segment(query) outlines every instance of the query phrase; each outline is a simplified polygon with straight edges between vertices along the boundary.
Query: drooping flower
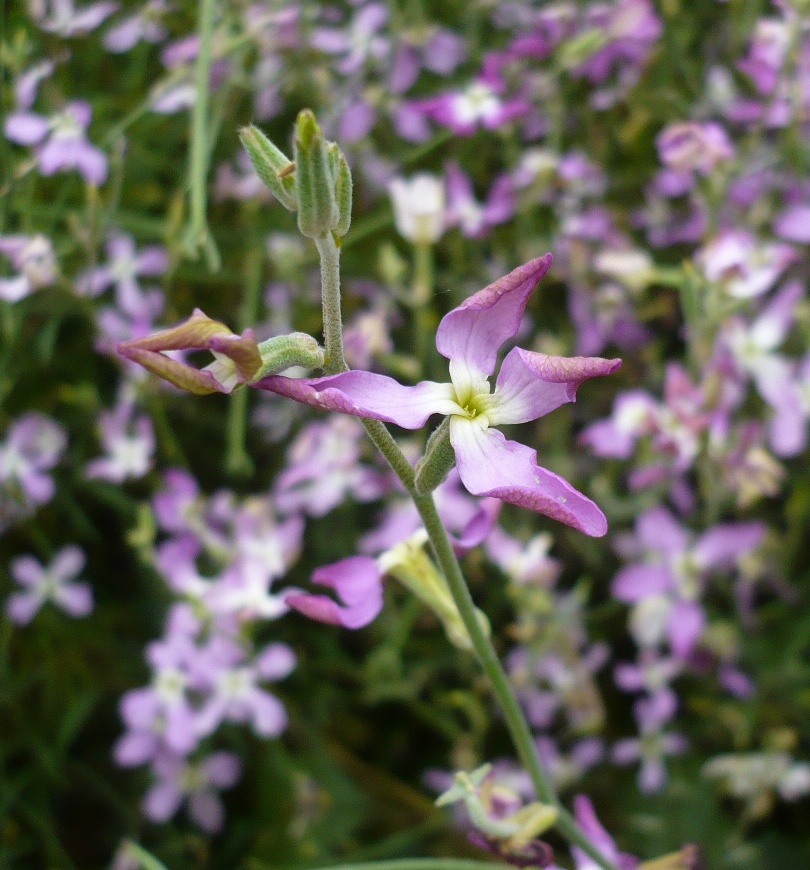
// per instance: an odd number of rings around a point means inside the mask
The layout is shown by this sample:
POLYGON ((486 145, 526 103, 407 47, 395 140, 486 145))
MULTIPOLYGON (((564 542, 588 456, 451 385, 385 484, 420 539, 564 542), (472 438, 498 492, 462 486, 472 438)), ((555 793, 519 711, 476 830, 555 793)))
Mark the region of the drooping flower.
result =
POLYGON ((196 308, 191 317, 176 327, 161 331, 148 337, 123 342, 118 345, 119 353, 179 387, 195 394, 204 395, 216 392, 229 393, 238 385, 246 381, 260 370, 262 360, 253 331, 248 328, 241 336, 233 334, 225 325, 209 318, 196 308), (211 350, 216 360, 201 370, 166 355, 165 351, 211 350))
POLYGON ((549 356, 516 348, 507 353, 492 393, 488 378, 494 371, 500 346, 516 335, 529 295, 553 262, 550 254, 523 265, 474 295, 444 317, 437 332, 437 349, 450 360, 451 383, 422 382, 409 388, 384 375, 360 371, 350 371, 332 376, 306 379, 271 376, 256 381, 253 386, 284 395, 314 407, 390 422, 408 429, 420 429, 432 413, 450 416, 449 433, 462 483, 474 495, 495 497, 548 515, 595 537, 607 531, 606 519, 598 507, 559 476, 537 465, 535 450, 505 438, 495 426, 504 423, 522 423, 534 420, 575 398, 577 387, 588 378, 613 372, 621 365, 618 359, 549 356))

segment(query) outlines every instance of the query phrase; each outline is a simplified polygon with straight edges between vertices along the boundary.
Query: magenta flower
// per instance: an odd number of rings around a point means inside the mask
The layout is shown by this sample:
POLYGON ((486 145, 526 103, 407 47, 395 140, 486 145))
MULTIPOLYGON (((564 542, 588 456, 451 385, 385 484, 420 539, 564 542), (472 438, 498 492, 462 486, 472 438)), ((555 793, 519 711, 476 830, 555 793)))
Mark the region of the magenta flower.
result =
POLYGON ((390 422, 408 429, 419 429, 433 413, 450 416, 449 431, 462 484, 474 495, 494 497, 543 513, 593 536, 605 535, 608 523, 599 507, 557 475, 537 465, 535 450, 505 438, 496 425, 532 421, 575 398, 577 388, 587 378, 612 373, 622 361, 594 358, 550 356, 514 348, 505 356, 492 393, 488 378, 494 372, 499 348, 517 333, 530 294, 553 260, 549 254, 523 265, 474 295, 444 317, 437 332, 437 349, 450 360, 451 383, 422 382, 414 386, 404 386, 387 376, 361 371, 350 371, 332 376, 304 379, 269 375, 253 385, 319 408, 390 422))

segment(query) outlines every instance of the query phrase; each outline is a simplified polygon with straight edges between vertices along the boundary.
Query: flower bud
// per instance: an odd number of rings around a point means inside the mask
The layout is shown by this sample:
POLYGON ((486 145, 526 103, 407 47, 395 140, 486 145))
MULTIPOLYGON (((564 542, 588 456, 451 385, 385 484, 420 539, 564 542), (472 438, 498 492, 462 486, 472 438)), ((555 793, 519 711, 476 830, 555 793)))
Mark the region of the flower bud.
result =
POLYGON ((240 139, 247 152, 258 175, 273 194, 288 210, 295 211, 297 207, 296 193, 295 164, 279 149, 253 124, 240 130, 240 139))
POLYGON ((235 334, 225 325, 208 317, 199 309, 195 309, 191 317, 180 325, 143 338, 122 342, 116 348, 120 355, 141 365, 149 371, 180 388, 197 395, 204 395, 216 392, 229 393, 236 387, 254 379, 262 368, 262 359, 254 333, 249 328, 240 336, 235 334), (167 356, 163 352, 173 350, 210 350, 216 358, 202 370, 167 356))
POLYGON ((334 189, 338 210, 338 222, 333 231, 337 240, 341 239, 347 234, 351 224, 352 200, 352 181, 351 172, 345 157, 336 143, 330 142, 327 147, 330 158, 333 176, 335 185, 334 189))
POLYGON ((309 110, 302 110, 297 117, 294 142, 299 230, 303 235, 314 238, 323 236, 337 227, 340 219, 335 191, 335 183, 326 144, 321 130, 313 113, 309 110))
POLYGON ((305 333, 297 332, 292 334, 273 337, 259 344, 262 363, 261 368, 250 382, 255 382, 266 376, 276 374, 294 366, 300 366, 306 368, 319 368, 323 366, 324 358, 324 350, 313 337, 305 333))

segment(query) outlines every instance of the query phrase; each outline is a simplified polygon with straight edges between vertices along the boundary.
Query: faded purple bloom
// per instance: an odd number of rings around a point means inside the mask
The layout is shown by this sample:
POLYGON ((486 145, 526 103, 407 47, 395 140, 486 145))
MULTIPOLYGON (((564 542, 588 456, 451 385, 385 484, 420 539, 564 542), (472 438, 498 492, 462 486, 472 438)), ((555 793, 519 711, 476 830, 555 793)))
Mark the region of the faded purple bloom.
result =
POLYGON ((729 229, 723 231, 705 245, 696 256, 696 260, 709 280, 718 282, 732 298, 745 299, 761 295, 771 289, 784 270, 797 259, 797 254, 793 247, 782 243, 761 243, 746 229, 729 229))
POLYGON ((91 613, 93 606, 93 598, 91 586, 84 582, 73 582, 83 569, 86 561, 84 553, 78 546, 72 545, 59 549, 49 567, 45 567, 33 557, 28 555, 14 559, 10 565, 10 573, 17 583, 24 587, 26 591, 13 593, 6 602, 6 608, 9 618, 18 625, 27 625, 46 602, 51 601, 70 616, 81 617, 91 613))
POLYGON ((350 75, 358 71, 369 58, 380 59, 387 55, 389 48, 389 40, 385 37, 377 35, 388 19, 388 10, 384 3, 370 2, 360 7, 349 25, 338 28, 323 27, 314 29, 309 37, 312 46, 327 53, 341 56, 335 67, 341 74, 350 75))
POLYGON ((195 762, 188 762, 183 758, 165 752, 155 759, 153 768, 157 781, 144 798, 144 811, 147 817, 156 822, 165 822, 179 810, 183 802, 187 801, 189 815, 198 826, 209 833, 216 833, 221 829, 224 821, 224 809, 217 791, 230 788, 237 782, 241 774, 242 765, 237 756, 229 752, 215 752, 195 762))
POLYGON ((73 0, 29 0, 30 14, 42 30, 67 38, 87 35, 118 9, 119 3, 104 0, 76 9, 73 0))
POLYGON ((637 738, 626 738, 615 742, 612 752, 612 758, 615 763, 624 765, 640 760, 641 764, 638 776, 639 789, 645 793, 653 793, 661 791, 666 783, 666 772, 664 760, 668 755, 682 754, 687 749, 687 742, 683 736, 677 733, 663 733, 655 726, 649 726, 642 722, 641 727, 641 736, 637 738))
POLYGON ((137 12, 124 18, 108 30, 103 37, 103 44, 108 51, 116 53, 123 53, 128 51, 141 41, 156 44, 165 39, 168 32, 160 19, 172 8, 166 0, 149 0, 137 12))
POLYGON ((724 129, 717 123, 678 122, 668 126, 658 135, 656 142, 662 162, 668 167, 679 172, 688 172, 695 171, 703 175, 709 175, 718 165, 732 159, 734 155, 733 147, 724 129))
POLYGON ((419 173, 410 179, 394 178, 389 184, 389 191, 392 200, 396 228, 402 237, 415 244, 432 244, 439 239, 445 228, 445 188, 441 179, 427 173, 419 173))
POLYGON ((11 260, 12 267, 19 273, 9 278, 0 278, 0 298, 8 302, 16 302, 28 296, 36 290, 51 284, 57 279, 57 265, 51 240, 40 234, 32 236, 20 235, 0 236, 0 252, 11 260))
POLYGON ((363 428, 353 419, 346 417, 332 417, 327 420, 309 423, 288 448, 286 466, 277 477, 274 487, 274 499, 279 510, 283 513, 304 512, 313 516, 323 516, 350 497, 363 503, 378 498, 390 488, 389 476, 361 462, 361 441, 364 436, 363 428))
POLYGON ((289 606, 315 620, 352 629, 364 627, 376 618, 383 606, 382 575, 375 559, 365 556, 353 556, 317 569, 312 576, 312 583, 333 589, 339 597, 337 601, 325 595, 313 594, 296 591, 287 594, 286 599, 289 606))
POLYGON ((42 174, 48 176, 63 170, 75 169, 89 182, 100 186, 106 179, 108 167, 106 154, 86 139, 86 130, 89 125, 92 113, 91 105, 84 101, 73 101, 66 104, 61 112, 47 118, 29 111, 15 111, 6 118, 4 129, 6 137, 17 144, 36 147, 36 161, 42 174))
POLYGON ((458 226, 463 234, 470 238, 479 238, 487 235, 491 228, 507 221, 514 215, 517 205, 511 178, 507 175, 501 175, 495 180, 483 205, 476 200, 470 178, 454 160, 446 168, 448 203, 446 213, 446 226, 458 226))
POLYGON ((94 297, 101 295, 109 287, 115 287, 117 305, 125 310, 130 310, 142 303, 143 293, 138 282, 138 276, 161 276, 169 266, 168 256, 164 248, 158 245, 148 246, 137 252, 132 236, 119 232, 110 233, 106 246, 108 260, 106 264, 94 267, 78 276, 76 280, 76 289, 79 294, 94 297))
POLYGON ((495 130, 515 119, 527 115, 531 106, 521 97, 502 98, 507 88, 497 68, 496 58, 485 58, 484 71, 463 90, 448 92, 435 97, 413 101, 409 104, 415 111, 420 112, 459 135, 466 136, 472 135, 480 126, 488 130, 495 130))
POLYGON ((120 484, 127 479, 142 477, 152 466, 152 457, 156 446, 153 424, 147 415, 137 415, 134 401, 123 397, 114 410, 102 413, 99 422, 102 443, 106 452, 106 456, 93 460, 86 465, 85 472, 88 477, 101 479, 120 484))
POLYGON ((393 60, 390 77, 390 88, 396 94, 402 94, 414 84, 423 68, 440 75, 446 76, 455 70, 464 59, 467 53, 467 47, 462 37, 452 31, 437 26, 424 34, 420 32, 405 33, 399 41, 393 60))
POLYGON ((620 570, 612 583, 612 592, 619 600, 634 604, 645 603, 645 607, 637 611, 640 635, 636 638, 645 646, 655 646, 667 637, 674 653, 680 658, 687 658, 696 646, 705 627, 706 618, 700 599, 708 574, 720 570, 731 570, 742 556, 749 554, 761 543, 765 532, 764 524, 757 522, 720 524, 712 527, 695 538, 662 506, 645 512, 637 519, 635 543, 647 558, 644 562, 632 564, 620 570), (652 607, 657 612, 657 619, 643 621, 642 615, 652 616, 652 607))
POLYGON ((229 661, 219 662, 212 660, 207 675, 210 684, 209 693, 197 713, 196 722, 197 733, 201 736, 207 736, 214 732, 224 720, 241 723, 249 722, 258 736, 275 737, 282 733, 287 725, 287 715, 283 705, 275 696, 259 686, 261 681, 283 679, 294 669, 296 660, 292 650, 285 644, 277 643, 268 647, 258 656, 253 664, 232 665, 229 661))
POLYGON ((612 373, 620 366, 620 360, 554 357, 515 348, 504 358, 493 394, 487 378, 495 368, 499 347, 517 333, 529 295, 552 262, 549 254, 517 269, 467 300, 443 318, 436 337, 439 352, 450 360, 451 383, 443 384, 425 381, 408 388, 385 376, 358 370, 316 379, 297 379, 271 375, 254 384, 316 407, 391 422, 409 429, 421 428, 432 413, 450 416, 450 434, 462 483, 472 494, 499 498, 542 513, 598 537, 606 532, 606 520, 597 506, 558 476, 536 465, 536 451, 506 439, 494 426, 504 423, 521 423, 535 419, 574 399, 579 385, 590 377, 612 373))
POLYGON ((548 588, 552 587, 562 571, 562 566, 559 561, 549 556, 549 551, 553 541, 550 535, 546 533, 537 534, 526 543, 509 535, 499 526, 494 528, 486 540, 486 548, 489 558, 514 582, 521 584, 536 584, 548 588))
POLYGON ((55 491, 54 482, 48 473, 59 461, 67 446, 67 437, 62 427, 44 415, 34 412, 29 412, 13 422, 7 431, 5 441, 0 444, 0 531, 21 517, 27 515, 34 507, 50 501, 55 491))

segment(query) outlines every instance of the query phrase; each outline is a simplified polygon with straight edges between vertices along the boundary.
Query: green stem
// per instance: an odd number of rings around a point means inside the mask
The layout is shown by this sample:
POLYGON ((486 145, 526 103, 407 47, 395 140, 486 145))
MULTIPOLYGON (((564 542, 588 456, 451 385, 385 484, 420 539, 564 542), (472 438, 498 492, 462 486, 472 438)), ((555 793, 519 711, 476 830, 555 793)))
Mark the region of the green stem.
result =
MULTIPOLYGON (((452 596, 471 639, 476 654, 491 683, 496 697, 501 707, 520 760, 530 774, 539 799, 558 808, 559 812, 557 827, 573 843, 579 846, 605 870, 617 870, 592 843, 573 817, 561 806, 551 780, 538 756, 531 731, 491 642, 479 624, 475 606, 445 528, 436 508, 431 494, 422 495, 416 494, 414 470, 401 451, 385 425, 378 420, 361 420, 372 440, 397 474, 413 499, 427 532, 437 560, 447 580, 452 596)), ((315 239, 321 258, 321 267, 324 319, 324 335, 327 357, 325 369, 329 375, 349 370, 343 355, 342 324, 340 309, 339 251, 331 235, 315 239)), ((431 870, 442 865, 435 861, 426 863, 417 861, 376 863, 373 870, 431 870)), ((372 865, 344 865, 338 870, 367 870, 372 865)), ((447 867, 461 870, 461 865, 457 862, 447 867)))
MULTIPOLYGON (((249 477, 255 468, 246 448, 247 418, 249 395, 248 389, 237 389, 229 397, 226 439, 225 467, 228 473, 237 477, 249 477)), ((256 322, 258 318, 261 294, 263 253, 259 245, 254 245, 247 255, 245 265, 245 294, 237 322, 237 326, 240 332, 256 322)))
POLYGON ((190 193, 190 222, 185 238, 185 250, 194 257, 203 246, 209 268, 215 272, 220 266, 220 258, 207 224, 207 179, 210 148, 208 141, 208 122, 209 88, 214 22, 215 0, 201 0, 199 8, 199 20, 198 29, 200 42, 195 75, 195 100, 191 117, 191 140, 189 173, 190 193))
POLYGON ((314 239, 320 256, 322 292, 323 328, 324 335, 325 361, 324 369, 329 374, 335 374, 349 370, 344 355, 342 324, 340 282, 340 251, 331 234, 331 232, 314 239))

